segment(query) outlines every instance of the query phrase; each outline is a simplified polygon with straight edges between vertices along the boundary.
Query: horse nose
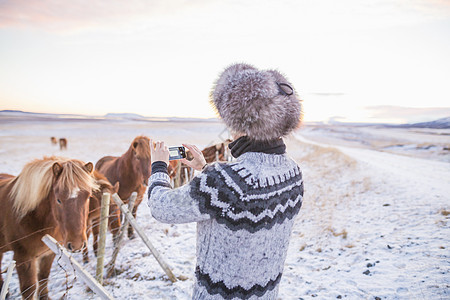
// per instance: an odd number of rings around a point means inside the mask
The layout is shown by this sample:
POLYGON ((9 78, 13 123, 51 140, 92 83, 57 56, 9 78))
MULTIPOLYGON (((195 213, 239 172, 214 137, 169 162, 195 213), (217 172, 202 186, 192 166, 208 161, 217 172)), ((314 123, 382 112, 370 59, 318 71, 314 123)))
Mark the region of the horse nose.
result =
POLYGON ((69 250, 75 253, 79 252, 86 248, 87 244, 87 241, 83 241, 82 244, 73 243, 73 241, 71 242, 67 242, 66 247, 69 250))

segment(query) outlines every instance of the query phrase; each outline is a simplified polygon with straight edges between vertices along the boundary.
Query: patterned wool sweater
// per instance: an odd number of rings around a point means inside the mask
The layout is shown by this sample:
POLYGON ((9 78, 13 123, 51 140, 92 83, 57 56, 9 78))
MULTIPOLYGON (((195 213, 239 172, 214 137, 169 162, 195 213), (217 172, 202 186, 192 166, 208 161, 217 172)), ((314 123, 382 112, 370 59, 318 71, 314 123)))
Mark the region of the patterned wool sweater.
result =
POLYGON ((276 299, 279 284, 282 274, 292 227, 296 216, 302 204, 303 186, 301 171, 298 165, 285 154, 281 155, 248 152, 241 155, 234 163, 215 163, 207 167, 188 184, 172 190, 168 175, 162 171, 152 174, 149 180, 149 205, 154 218, 164 223, 176 223, 197 222, 197 253, 196 280, 192 299, 276 299))

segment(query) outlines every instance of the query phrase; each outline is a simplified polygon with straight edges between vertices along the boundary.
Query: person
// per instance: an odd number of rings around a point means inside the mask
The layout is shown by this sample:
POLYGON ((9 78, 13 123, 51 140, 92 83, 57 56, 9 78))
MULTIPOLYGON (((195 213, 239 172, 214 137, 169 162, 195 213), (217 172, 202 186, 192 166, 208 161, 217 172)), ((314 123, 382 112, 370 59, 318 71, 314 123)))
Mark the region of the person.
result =
POLYGON ((249 64, 234 64, 225 69, 216 81, 211 94, 211 102, 235 139, 229 146, 232 156, 237 160, 230 162, 217 162, 207 165, 200 150, 195 145, 183 144, 195 157, 190 161, 183 159, 184 163, 200 172, 186 185, 172 190, 167 170, 169 155, 166 144, 157 140, 152 148, 152 173, 148 185, 149 205, 153 217, 158 221, 172 224, 177 223, 197 222, 197 254, 193 299, 276 299, 283 270, 294 219, 302 206, 303 192, 302 172, 296 162, 286 155, 286 147, 282 139, 298 127, 301 121, 301 103, 292 86, 282 74, 275 70, 259 70, 249 64))

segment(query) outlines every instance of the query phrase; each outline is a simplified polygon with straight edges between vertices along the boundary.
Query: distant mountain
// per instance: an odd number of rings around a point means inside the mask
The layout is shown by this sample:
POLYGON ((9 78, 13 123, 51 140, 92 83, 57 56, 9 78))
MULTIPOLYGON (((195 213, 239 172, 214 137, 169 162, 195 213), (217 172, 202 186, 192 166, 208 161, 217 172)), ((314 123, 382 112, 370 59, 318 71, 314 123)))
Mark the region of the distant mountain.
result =
POLYGON ((183 117, 147 117, 133 113, 109 113, 103 116, 92 116, 84 115, 64 114, 42 113, 27 112, 18 110, 0 110, 0 121, 6 122, 17 121, 52 121, 56 120, 61 121, 96 121, 94 122, 102 121, 128 121, 151 122, 218 122, 218 118, 211 118, 207 119, 183 117))
POLYGON ((26 112, 18 110, 4 110, 0 111, 0 113, 26 113, 31 114, 30 112, 26 112))
POLYGON ((27 112, 19 110, 1 110, 0 113, 6 115, 27 115, 44 116, 49 116, 53 114, 41 113, 27 112))
POLYGON ((106 118, 129 119, 133 119, 131 120, 140 119, 145 119, 147 118, 143 116, 138 114, 132 113, 109 113, 104 116, 106 118))
POLYGON ((73 114, 65 114, 43 113, 29 112, 18 110, 1 110, 0 112, 0 116, 8 118, 12 118, 16 119, 25 118, 29 120, 33 119, 40 120, 65 119, 82 119, 91 118, 90 116, 86 116, 73 114))
POLYGON ((444 129, 450 129, 450 117, 445 117, 447 118, 442 118, 434 121, 408 124, 399 125, 399 127, 410 128, 425 128, 444 129))

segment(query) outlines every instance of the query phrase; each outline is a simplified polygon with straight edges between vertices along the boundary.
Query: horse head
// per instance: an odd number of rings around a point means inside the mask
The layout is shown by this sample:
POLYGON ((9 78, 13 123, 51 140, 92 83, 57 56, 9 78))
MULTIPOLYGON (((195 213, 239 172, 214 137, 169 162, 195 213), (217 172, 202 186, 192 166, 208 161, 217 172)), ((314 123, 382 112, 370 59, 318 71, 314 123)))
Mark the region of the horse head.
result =
POLYGON ((149 177, 150 177, 151 169, 151 156, 150 151, 149 138, 144 136, 137 136, 133 141, 131 145, 132 152, 133 156, 132 161, 134 173, 135 172, 142 175, 142 183, 146 185, 149 177))
POLYGON ((98 186, 98 189, 94 189, 92 192, 91 198, 96 198, 96 199, 100 204, 103 193, 109 193, 112 195, 118 192, 120 183, 117 181, 114 186, 113 186, 103 174, 96 170, 93 172, 93 176, 98 186))
MULTIPOLYGON (((118 180, 113 186, 107 179, 104 175, 99 172, 95 170, 93 174, 97 184, 98 184, 99 188, 98 190, 93 190, 90 202, 90 210, 94 211, 94 210, 98 212, 101 206, 101 201, 103 193, 108 193, 112 195, 119 192, 120 184, 118 180)), ((109 213, 109 221, 108 223, 111 230, 116 230, 121 227, 120 214, 120 210, 118 206, 111 200, 110 204, 109 213)))
POLYGON ((52 207, 52 211, 59 224, 60 230, 63 237, 64 245, 70 250, 74 252, 80 251, 86 246, 87 240, 86 232, 87 220, 89 209, 89 198, 93 190, 98 188, 92 176, 93 170, 93 164, 89 162, 85 164, 80 161, 74 160, 55 162, 52 166, 52 171, 54 178, 52 192, 49 200, 53 203, 52 207))

